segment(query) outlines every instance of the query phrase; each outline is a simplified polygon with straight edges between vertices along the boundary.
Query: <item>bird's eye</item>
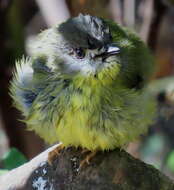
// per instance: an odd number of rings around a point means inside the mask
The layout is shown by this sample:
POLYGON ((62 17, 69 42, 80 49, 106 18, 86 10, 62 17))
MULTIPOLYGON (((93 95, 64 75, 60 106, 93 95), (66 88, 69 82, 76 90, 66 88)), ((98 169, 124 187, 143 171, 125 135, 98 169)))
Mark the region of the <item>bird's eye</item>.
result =
POLYGON ((81 59, 85 57, 85 53, 83 49, 81 48, 75 48, 76 57, 79 59, 81 59))

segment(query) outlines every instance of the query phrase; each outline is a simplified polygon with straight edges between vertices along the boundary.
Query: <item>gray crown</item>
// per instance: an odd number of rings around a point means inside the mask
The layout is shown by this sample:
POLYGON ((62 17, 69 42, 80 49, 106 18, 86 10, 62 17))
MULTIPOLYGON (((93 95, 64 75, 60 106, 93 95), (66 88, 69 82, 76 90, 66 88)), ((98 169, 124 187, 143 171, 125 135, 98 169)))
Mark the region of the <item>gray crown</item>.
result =
POLYGON ((58 29, 59 31, 68 42, 74 46, 79 47, 81 47, 91 49, 99 48, 108 43, 111 42, 112 38, 110 33, 109 28, 105 22, 101 19, 94 16, 80 14, 78 17, 71 18, 67 21, 61 24, 58 29))

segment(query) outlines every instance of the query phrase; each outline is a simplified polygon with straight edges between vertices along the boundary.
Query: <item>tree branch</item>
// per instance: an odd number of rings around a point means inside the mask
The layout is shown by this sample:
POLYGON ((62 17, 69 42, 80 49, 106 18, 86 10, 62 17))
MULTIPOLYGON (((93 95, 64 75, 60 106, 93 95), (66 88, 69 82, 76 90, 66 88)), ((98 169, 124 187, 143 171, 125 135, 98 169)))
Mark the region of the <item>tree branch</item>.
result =
POLYGON ((117 149, 113 151, 102 153, 104 152, 98 152, 89 165, 87 165, 80 169, 79 168, 80 161, 84 159, 85 155, 81 153, 81 149, 69 148, 63 150, 60 155, 55 160, 51 166, 47 163, 48 152, 55 148, 56 144, 55 146, 49 149, 42 153, 26 164, 18 168, 11 171, 0 178, 0 189, 7 190, 41 190, 45 189, 52 190, 59 190, 57 189, 66 190, 109 190, 133 190, 137 189, 146 190, 170 190, 174 189, 174 185, 171 180, 170 180, 153 167, 144 163, 139 160, 134 158, 123 150, 117 149))

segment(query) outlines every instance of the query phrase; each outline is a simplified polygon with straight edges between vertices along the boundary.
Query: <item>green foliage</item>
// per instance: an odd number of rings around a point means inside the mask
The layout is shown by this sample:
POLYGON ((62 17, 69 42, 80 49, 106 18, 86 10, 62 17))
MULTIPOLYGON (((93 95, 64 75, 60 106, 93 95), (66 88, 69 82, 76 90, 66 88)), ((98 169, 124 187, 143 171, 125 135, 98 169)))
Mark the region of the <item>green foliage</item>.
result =
MULTIPOLYGON (((25 156, 19 151, 15 148, 12 148, 3 156, 2 161, 4 169, 10 170, 15 168, 27 162, 27 160, 25 156)), ((4 172, 7 170, 3 170, 1 172, 5 171, 4 172)))
POLYGON ((0 169, 0 176, 8 172, 8 170, 4 169, 0 169))
POLYGON ((174 173, 174 149, 170 154, 167 160, 167 167, 171 169, 169 170, 172 170, 174 173))

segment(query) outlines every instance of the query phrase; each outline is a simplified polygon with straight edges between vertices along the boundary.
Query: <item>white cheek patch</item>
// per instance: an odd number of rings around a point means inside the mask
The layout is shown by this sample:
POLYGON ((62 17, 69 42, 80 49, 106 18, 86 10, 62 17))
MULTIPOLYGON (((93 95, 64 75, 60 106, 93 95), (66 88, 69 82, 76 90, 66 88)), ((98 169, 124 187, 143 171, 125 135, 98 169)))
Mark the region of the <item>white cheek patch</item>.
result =
MULTIPOLYGON (((100 51, 96 49, 97 50, 88 50, 87 49, 85 58, 81 59, 77 59, 75 56, 71 55, 64 54, 62 57, 62 59, 66 61, 64 63, 66 67, 66 71, 64 71, 68 73, 75 72, 79 72, 85 76, 97 74, 96 73, 99 71, 104 68, 110 67, 111 65, 116 64, 119 62, 119 61, 116 56, 111 56, 109 57, 104 61, 103 62, 101 57, 99 57, 96 59, 94 59, 95 55, 102 54, 100 53, 104 51, 102 50, 100 50, 100 51)), ((113 49, 112 50, 109 51, 113 51, 113 49)), ((114 48, 116 47, 112 47, 114 48)), ((114 50, 115 52, 115 49, 114 50)))
POLYGON ((80 72, 84 75, 94 74, 96 72, 97 68, 96 63, 91 60, 85 59, 76 59, 72 57, 67 56, 66 59, 66 60, 65 64, 68 65, 68 70, 74 72, 74 71, 79 72, 80 72))

